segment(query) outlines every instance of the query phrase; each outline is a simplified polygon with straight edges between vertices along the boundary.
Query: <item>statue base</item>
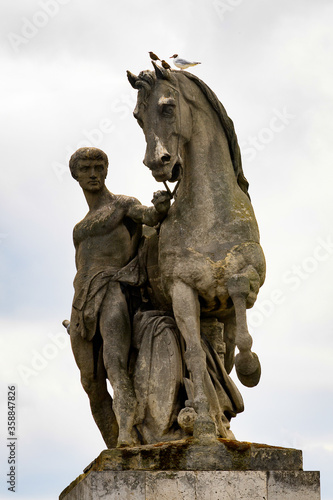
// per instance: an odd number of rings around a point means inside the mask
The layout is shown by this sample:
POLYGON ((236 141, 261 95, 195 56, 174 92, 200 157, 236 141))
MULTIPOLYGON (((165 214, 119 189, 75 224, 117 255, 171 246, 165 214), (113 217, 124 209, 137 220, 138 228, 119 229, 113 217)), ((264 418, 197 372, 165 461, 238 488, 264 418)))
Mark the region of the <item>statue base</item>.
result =
POLYGON ((118 499, 149 500, 191 500, 195 498, 202 500, 226 500, 231 498, 237 500, 320 500, 320 481, 319 472, 306 472, 302 470, 302 452, 298 450, 224 439, 203 442, 190 438, 185 440, 128 448, 105 450, 60 495, 59 500, 109 500, 118 499))

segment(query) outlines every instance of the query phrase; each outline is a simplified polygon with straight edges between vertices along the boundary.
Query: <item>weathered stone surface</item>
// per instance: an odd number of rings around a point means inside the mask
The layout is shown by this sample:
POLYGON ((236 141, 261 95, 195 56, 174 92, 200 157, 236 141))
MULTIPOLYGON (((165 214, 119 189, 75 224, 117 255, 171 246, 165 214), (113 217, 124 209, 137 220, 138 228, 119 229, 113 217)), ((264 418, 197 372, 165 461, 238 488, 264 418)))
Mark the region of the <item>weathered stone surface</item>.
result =
POLYGON ((192 438, 185 440, 129 448, 104 450, 90 466, 92 470, 223 470, 302 470, 302 451, 293 449, 276 447, 254 443, 240 442, 234 440, 216 439, 214 443, 204 445, 192 438))
POLYGON ((172 471, 161 471, 163 472, 147 473, 146 478, 146 500, 171 500, 180 498, 186 500, 193 500, 193 495, 196 490, 197 477, 195 472, 185 471, 174 472, 172 471))
POLYGON ((202 472, 197 475, 196 494, 198 499, 203 500, 219 500, 242 499, 251 500, 266 499, 267 487, 266 473, 261 471, 217 471, 215 472, 202 472))
POLYGON ((309 472, 299 471, 290 472, 282 471, 274 471, 269 474, 268 480, 269 500, 320 500, 320 473, 316 471, 309 472))
POLYGON ((133 472, 127 471, 126 472, 120 471, 102 471, 98 472, 94 471, 83 478, 80 481, 73 489, 66 490, 60 495, 60 499, 65 498, 69 500, 93 500, 103 498, 109 500, 114 500, 118 499, 125 500, 129 499, 142 500, 146 499, 145 492, 145 487, 146 477, 144 472, 137 471, 133 472))
POLYGON ((60 500, 113 500, 117 499, 126 500, 257 500, 320 500, 319 473, 314 472, 292 471, 275 472, 265 471, 99 471, 93 471, 80 482, 75 488, 66 490, 60 496, 60 500))
POLYGON ((215 444, 203 446, 192 439, 183 441, 123 449, 105 450, 85 470, 60 496, 60 500, 134 499, 139 500, 231 500, 320 500, 319 472, 303 472, 302 467, 302 451, 259 444, 219 439, 215 444))

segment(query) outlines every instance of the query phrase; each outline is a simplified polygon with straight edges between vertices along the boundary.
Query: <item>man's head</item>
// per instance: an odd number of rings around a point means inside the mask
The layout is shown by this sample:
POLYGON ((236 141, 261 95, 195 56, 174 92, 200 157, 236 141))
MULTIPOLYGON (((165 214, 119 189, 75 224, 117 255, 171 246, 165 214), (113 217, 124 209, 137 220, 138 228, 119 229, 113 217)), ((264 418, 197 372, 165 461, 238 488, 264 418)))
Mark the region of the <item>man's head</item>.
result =
POLYGON ((108 159, 106 154, 102 151, 96 148, 89 148, 87 147, 78 149, 71 157, 69 164, 72 176, 78 181, 82 189, 87 192, 99 192, 104 186, 108 168, 108 159))
POLYGON ((91 160, 97 160, 102 162, 105 166, 107 171, 108 165, 108 158, 106 154, 101 150, 97 148, 91 147, 82 147, 77 150, 71 157, 69 162, 69 166, 71 173, 72 177, 76 180, 78 180, 78 169, 80 161, 82 160, 87 163, 91 160))

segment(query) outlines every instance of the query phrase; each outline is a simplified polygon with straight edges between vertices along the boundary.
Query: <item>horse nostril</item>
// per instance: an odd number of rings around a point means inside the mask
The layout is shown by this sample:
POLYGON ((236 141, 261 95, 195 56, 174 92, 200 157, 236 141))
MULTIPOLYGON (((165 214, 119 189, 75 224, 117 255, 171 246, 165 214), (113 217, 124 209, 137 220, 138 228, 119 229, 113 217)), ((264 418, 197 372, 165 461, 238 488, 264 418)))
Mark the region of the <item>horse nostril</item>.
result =
POLYGON ((168 154, 164 154, 161 158, 162 163, 166 163, 170 162, 171 157, 172 156, 168 154))

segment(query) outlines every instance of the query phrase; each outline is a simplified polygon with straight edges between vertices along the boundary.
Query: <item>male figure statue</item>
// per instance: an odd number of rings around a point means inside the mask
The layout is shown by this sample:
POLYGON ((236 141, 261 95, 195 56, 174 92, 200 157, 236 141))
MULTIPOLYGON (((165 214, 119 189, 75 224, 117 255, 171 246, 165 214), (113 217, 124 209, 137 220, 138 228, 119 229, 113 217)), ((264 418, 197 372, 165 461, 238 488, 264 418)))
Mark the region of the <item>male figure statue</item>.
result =
POLYGON ((81 373, 81 382, 89 398, 93 416, 108 448, 134 445, 132 432, 136 407, 136 400, 131 381, 128 374, 128 357, 131 340, 131 328, 127 302, 119 282, 114 279, 116 273, 128 263, 135 256, 143 224, 154 226, 165 217, 170 206, 170 196, 165 192, 155 193, 153 200, 154 206, 147 208, 134 198, 112 194, 105 186, 108 164, 108 158, 104 152, 96 148, 81 148, 72 155, 69 164, 72 176, 79 182, 89 206, 89 211, 82 221, 75 226, 73 236, 76 253, 76 261, 77 273, 73 283, 75 291, 69 330, 74 357, 81 373), (106 378, 109 379, 114 391, 114 402, 107 390, 106 378))

